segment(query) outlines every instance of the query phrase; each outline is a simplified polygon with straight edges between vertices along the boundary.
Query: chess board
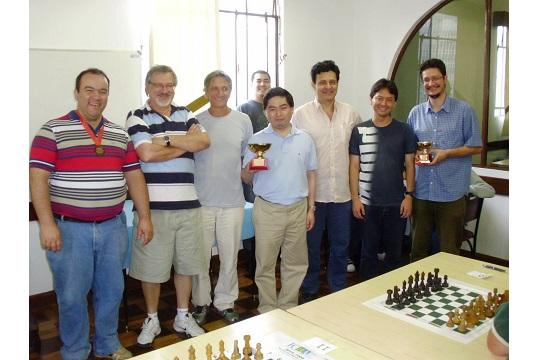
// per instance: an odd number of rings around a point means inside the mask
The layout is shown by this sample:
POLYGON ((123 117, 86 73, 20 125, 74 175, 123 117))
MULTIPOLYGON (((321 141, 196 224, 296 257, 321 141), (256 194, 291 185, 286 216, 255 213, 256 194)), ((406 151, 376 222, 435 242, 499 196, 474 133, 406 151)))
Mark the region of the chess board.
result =
POLYGON ((486 297, 490 290, 474 287, 471 285, 448 278, 449 286, 438 292, 430 294, 431 296, 420 299, 415 303, 406 306, 402 309, 398 309, 395 304, 390 305, 386 305, 387 293, 364 302, 363 305, 386 314, 436 333, 456 341, 466 344, 472 341, 489 330, 492 319, 486 318, 486 320, 480 321, 478 325, 472 329, 468 329, 463 332, 458 331, 457 327, 451 328, 446 326, 448 318, 447 313, 469 303, 480 295, 486 297))

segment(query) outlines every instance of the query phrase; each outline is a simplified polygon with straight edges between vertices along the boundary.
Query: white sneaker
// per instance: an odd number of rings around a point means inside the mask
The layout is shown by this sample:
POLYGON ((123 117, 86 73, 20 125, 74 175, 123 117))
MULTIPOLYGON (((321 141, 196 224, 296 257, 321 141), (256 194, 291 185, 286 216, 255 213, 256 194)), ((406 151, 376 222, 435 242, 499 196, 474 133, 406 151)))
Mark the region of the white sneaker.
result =
POLYGON ((347 265, 347 272, 350 273, 354 273, 356 269, 354 264, 352 260, 349 257, 347 265))
POLYGON ((173 326, 174 330, 180 333, 184 333, 192 337, 196 337, 196 336, 204 334, 205 332, 196 322, 190 313, 188 313, 184 316, 178 315, 175 318, 173 326))
POLYGON ((159 320, 154 318, 147 317, 144 321, 141 329, 142 329, 137 339, 137 344, 141 347, 150 347, 152 344, 155 337, 161 333, 161 329, 160 327, 159 320))

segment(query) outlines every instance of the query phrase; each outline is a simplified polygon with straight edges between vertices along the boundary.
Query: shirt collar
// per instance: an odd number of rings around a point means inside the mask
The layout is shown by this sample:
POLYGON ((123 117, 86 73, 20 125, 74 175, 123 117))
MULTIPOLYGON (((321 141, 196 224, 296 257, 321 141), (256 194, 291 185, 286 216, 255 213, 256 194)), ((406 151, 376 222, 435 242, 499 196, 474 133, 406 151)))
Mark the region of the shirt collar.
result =
MULTIPOLYGON (((154 110, 153 110, 149 103, 149 99, 147 99, 144 106, 148 112, 153 112, 158 113, 154 110)), ((181 107, 176 106, 176 105, 173 101, 171 104, 171 116, 176 111, 181 109, 181 107)))
MULTIPOLYGON (((263 133, 270 134, 277 134, 274 130, 271 124, 269 123, 266 128, 262 130, 263 133)), ((299 134, 299 130, 298 129, 295 125, 291 123, 291 127, 290 132, 288 136, 296 135, 299 134)))
MULTIPOLYGON (((322 110, 322 106, 320 102, 319 102, 316 97, 313 101, 314 105, 317 110, 322 110)), ((339 105, 339 103, 335 98, 334 100, 334 109, 337 109, 339 105)))
MULTIPOLYGON (((441 107, 440 111, 445 111, 443 112, 449 113, 450 112, 451 104, 450 95, 449 97, 447 93, 446 96, 444 103, 441 107)), ((431 112, 434 113, 430 102, 429 99, 426 103, 425 113, 431 112)))

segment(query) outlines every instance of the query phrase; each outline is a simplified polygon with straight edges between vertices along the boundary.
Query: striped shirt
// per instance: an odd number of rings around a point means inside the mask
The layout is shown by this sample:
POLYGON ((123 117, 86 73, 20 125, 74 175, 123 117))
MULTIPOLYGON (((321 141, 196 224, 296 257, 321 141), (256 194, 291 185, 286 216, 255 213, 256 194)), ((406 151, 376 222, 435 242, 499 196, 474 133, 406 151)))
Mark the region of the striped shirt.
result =
MULTIPOLYGON (((432 141, 434 148, 449 149, 463 146, 474 147, 481 147, 482 143, 478 123, 474 110, 466 102, 447 96, 443 105, 439 112, 434 112, 428 100, 414 107, 409 114, 408 121, 416 136, 418 141, 432 141)), ((467 194, 469 190, 472 156, 449 158, 438 164, 431 166, 416 166, 416 174, 415 197, 424 200, 439 202, 448 202, 457 200, 467 194)))
POLYGON ((50 198, 53 213, 87 221, 97 221, 109 219, 122 212, 127 190, 124 172, 140 169, 137 155, 126 131, 121 127, 103 118, 96 131, 104 126, 102 145, 104 149, 104 155, 96 155, 96 145, 83 126, 76 111, 72 111, 62 117, 47 122, 37 133, 32 143, 30 154, 30 168, 39 168, 50 172, 49 183, 50 198))
MULTIPOLYGON (((187 152, 177 158, 159 162, 141 162, 141 167, 147 183, 150 200, 150 209, 159 210, 174 210, 198 208, 200 204, 194 184, 194 157, 192 152, 187 152)), ((174 135, 185 135, 191 126, 200 123, 187 108, 183 107, 172 106, 171 116, 165 116, 153 110, 147 102, 144 106, 129 113, 127 117, 126 128, 136 148, 144 143, 152 143, 152 138, 174 135)))
POLYGON ((349 154, 360 156, 359 188, 361 201, 364 205, 381 206, 399 206, 403 200, 405 190, 402 173, 404 169, 405 154, 414 154, 416 150, 416 143, 414 134, 408 125, 394 119, 385 127, 376 127, 372 120, 364 121, 352 131, 349 148, 349 154))

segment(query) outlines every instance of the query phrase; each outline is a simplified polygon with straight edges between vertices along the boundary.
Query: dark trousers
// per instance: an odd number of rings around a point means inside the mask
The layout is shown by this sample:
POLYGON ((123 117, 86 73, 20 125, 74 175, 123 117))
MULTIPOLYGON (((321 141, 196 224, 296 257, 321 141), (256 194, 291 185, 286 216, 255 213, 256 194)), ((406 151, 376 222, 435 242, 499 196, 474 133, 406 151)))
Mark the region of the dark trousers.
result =
POLYGON ((362 280, 368 280, 378 275, 378 261, 377 254, 382 244, 385 252, 384 267, 385 271, 389 271, 398 268, 401 264, 402 245, 406 219, 400 217, 400 206, 374 206, 364 205, 365 213, 365 217, 362 226, 362 243, 360 263, 360 276, 362 280))
POLYGON ((329 251, 327 268, 326 273, 328 284, 331 292, 338 291, 346 287, 348 247, 349 247, 351 211, 351 200, 343 203, 324 203, 316 202, 315 223, 314 227, 307 233, 307 238, 309 262, 308 270, 302 285, 302 291, 306 294, 314 295, 318 293, 320 287, 319 278, 321 267, 320 259, 321 255, 321 242, 324 228, 328 230, 328 241, 329 251))
POLYGON ((428 254, 433 233, 435 230, 440 240, 440 251, 446 252, 458 255, 463 236, 464 221, 466 202, 464 197, 457 200, 449 202, 437 202, 417 199, 415 198, 413 203, 412 242, 411 261, 416 261, 428 256, 428 254))

